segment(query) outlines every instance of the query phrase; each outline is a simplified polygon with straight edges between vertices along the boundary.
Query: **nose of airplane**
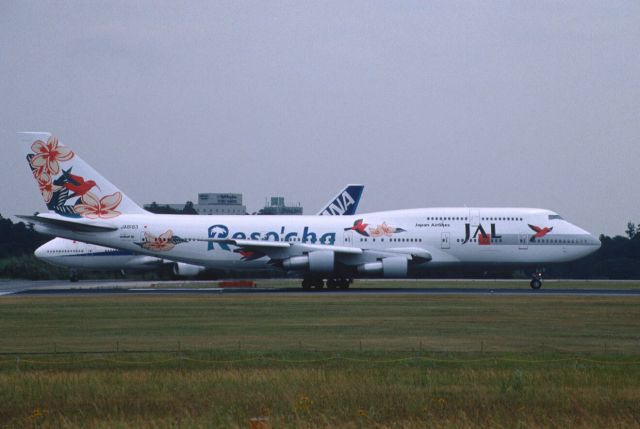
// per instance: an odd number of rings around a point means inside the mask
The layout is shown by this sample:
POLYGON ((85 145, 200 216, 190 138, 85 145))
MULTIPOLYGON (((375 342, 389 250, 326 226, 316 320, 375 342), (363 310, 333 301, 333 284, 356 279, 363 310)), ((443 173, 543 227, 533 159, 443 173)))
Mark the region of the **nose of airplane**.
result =
POLYGON ((46 248, 47 244, 45 242, 45 244, 39 247, 34 251, 34 255, 38 258, 40 259, 44 259, 46 256, 46 248))
POLYGON ((598 237, 595 236, 589 232, 573 224, 570 225, 573 229, 572 233, 576 234, 578 236, 582 239, 586 240, 587 247, 582 249, 587 251, 586 255, 597 251, 601 247, 601 243, 598 237))

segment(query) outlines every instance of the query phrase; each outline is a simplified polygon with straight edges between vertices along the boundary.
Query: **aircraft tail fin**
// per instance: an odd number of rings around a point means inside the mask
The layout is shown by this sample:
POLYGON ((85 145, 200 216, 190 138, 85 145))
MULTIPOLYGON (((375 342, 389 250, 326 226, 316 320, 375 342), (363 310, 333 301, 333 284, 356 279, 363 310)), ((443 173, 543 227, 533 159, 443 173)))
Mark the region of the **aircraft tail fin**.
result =
POLYGON ((355 214, 365 185, 349 184, 334 197, 317 215, 351 215, 355 214))
POLYGON ((47 207, 50 211, 69 218, 106 219, 114 218, 122 214, 135 214, 148 213, 101 175, 69 148, 64 145, 55 137, 48 133, 37 132, 19 133, 23 149, 29 166, 47 207))

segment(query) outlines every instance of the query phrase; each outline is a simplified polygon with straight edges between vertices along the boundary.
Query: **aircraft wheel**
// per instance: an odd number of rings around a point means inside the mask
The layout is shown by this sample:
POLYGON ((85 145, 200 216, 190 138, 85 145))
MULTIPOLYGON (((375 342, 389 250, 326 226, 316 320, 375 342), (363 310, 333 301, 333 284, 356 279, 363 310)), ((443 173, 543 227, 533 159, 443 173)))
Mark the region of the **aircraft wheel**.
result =
POLYGON ((326 283, 327 288, 330 289, 336 289, 339 283, 339 280, 337 279, 328 279, 326 283))
POLYGON ((316 289, 323 289, 325 285, 324 282, 325 281, 321 278, 314 280, 314 285, 316 289))
POLYGON ((311 280, 304 278, 302 282, 302 287, 304 290, 308 290, 311 288, 312 284, 311 280))
POLYGON ((540 289, 542 285, 542 281, 540 279, 536 278, 535 278, 531 280, 530 285, 532 289, 536 290, 540 289))
POLYGON ((343 289, 348 289, 352 281, 351 279, 345 278, 340 280, 340 288, 343 289))
POLYGON ((74 283, 79 281, 79 279, 77 271, 73 270, 71 271, 70 272, 70 276, 69 280, 74 283))

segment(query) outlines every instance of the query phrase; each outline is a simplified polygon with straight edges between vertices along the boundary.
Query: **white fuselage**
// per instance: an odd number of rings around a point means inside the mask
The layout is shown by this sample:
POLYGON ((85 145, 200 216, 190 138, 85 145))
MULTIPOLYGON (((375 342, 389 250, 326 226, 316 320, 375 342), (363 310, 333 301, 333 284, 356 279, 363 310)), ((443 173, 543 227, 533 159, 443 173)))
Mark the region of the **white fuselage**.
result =
POLYGON ((60 238, 56 238, 40 246, 35 252, 36 257, 54 265, 75 269, 94 270, 156 270, 166 262, 160 258, 129 251, 60 238))
MULTIPOLYGON (((52 235, 142 254, 161 259, 168 259, 218 269, 251 269, 272 268, 267 257, 252 257, 244 252, 239 253, 234 245, 223 243, 219 239, 261 240, 293 243, 292 252, 300 243, 359 248, 371 251, 354 259, 353 266, 379 259, 376 253, 401 249, 423 249, 431 255, 431 260, 411 265, 411 273, 418 275, 432 267, 452 265, 495 265, 536 266, 573 260, 587 255, 600 248, 599 240, 584 230, 560 218, 556 213, 541 209, 515 208, 425 208, 370 213, 353 216, 206 216, 135 214, 126 214, 101 222, 118 228, 114 231, 100 232, 83 232, 48 226, 36 226, 37 230, 52 235)), ((309 251, 299 246, 300 256, 309 251)), ((350 265, 348 257, 341 262, 350 265)))

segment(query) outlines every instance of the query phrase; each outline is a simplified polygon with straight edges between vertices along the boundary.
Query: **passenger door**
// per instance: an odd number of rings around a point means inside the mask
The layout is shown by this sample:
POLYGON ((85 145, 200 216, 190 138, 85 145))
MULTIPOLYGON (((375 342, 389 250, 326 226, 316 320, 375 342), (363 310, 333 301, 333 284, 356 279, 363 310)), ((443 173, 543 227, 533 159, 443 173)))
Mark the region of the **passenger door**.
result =
POLYGON ((476 227, 479 225, 480 221, 480 214, 478 209, 470 209, 469 212, 469 222, 471 227, 476 227))
POLYGON ((528 245, 529 235, 528 233, 520 233, 519 236, 519 249, 524 250, 528 249, 528 245))
POLYGON ((441 235, 441 248, 444 249, 450 249, 450 232, 442 232, 441 235))
POLYGON ((343 245, 348 247, 352 247, 354 246, 355 234, 353 230, 346 230, 348 231, 344 231, 343 238, 343 245))

